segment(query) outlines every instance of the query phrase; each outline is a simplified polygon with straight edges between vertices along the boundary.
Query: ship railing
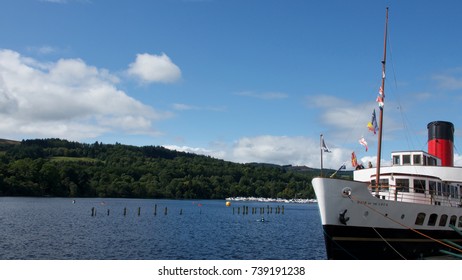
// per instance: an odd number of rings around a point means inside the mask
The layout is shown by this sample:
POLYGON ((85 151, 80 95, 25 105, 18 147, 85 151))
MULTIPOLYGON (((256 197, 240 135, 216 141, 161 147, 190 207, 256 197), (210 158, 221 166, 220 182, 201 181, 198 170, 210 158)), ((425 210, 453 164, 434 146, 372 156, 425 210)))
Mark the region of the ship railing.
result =
POLYGON ((371 194, 381 199, 388 200, 420 204, 437 205, 455 207, 462 207, 462 200, 453 198, 448 194, 441 193, 440 195, 436 194, 433 192, 418 190, 417 192, 411 189, 400 186, 392 185, 380 185, 377 193, 376 185, 369 185, 369 190, 371 194))

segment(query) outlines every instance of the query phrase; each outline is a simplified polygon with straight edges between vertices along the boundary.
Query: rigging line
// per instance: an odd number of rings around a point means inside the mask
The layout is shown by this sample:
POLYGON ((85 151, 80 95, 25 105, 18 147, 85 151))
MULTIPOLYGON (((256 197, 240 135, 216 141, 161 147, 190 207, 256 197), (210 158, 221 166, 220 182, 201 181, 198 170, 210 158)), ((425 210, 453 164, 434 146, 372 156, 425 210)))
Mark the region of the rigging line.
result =
POLYGON ((397 81, 396 76, 394 64, 393 59, 392 47, 389 33, 390 33, 388 29, 387 35, 387 39, 388 45, 389 55, 391 62, 391 64, 393 75, 395 86, 396 89, 398 89, 397 81))
MULTIPOLYGON (((368 208, 382 216, 397 224, 414 232, 422 236, 440 244, 447 247, 459 252, 462 252, 462 250, 460 249, 450 245, 442 241, 436 239, 419 231, 415 229, 405 225, 399 222, 380 212, 374 208, 369 206, 370 205, 362 204, 363 205, 368 208)), ((356 202, 358 202, 358 200, 352 198, 355 196, 351 195, 351 193, 348 197, 352 200, 356 202)))
POLYGON ((403 259, 406 260, 406 258, 395 249, 381 234, 377 231, 375 227, 372 227, 372 228, 383 241, 394 251, 403 259))
POLYGON ((455 144, 453 144, 454 149, 459 155, 459 152, 455 144))
MULTIPOLYGON (((354 133, 358 134, 357 133, 359 130, 364 131, 365 125, 363 124, 361 128, 357 128, 360 127, 360 118, 363 116, 361 115, 363 114, 359 113, 354 115, 356 115, 356 117, 353 122, 354 126, 354 128, 353 129, 349 129, 347 134, 346 137, 343 142, 343 147, 347 141, 350 142, 352 138, 352 134, 354 133)), ((360 110, 359 112, 365 112, 366 110, 365 108, 370 106, 367 105, 369 104, 364 104, 360 110)), ((360 132, 359 134, 361 134, 360 132)), ((359 140, 359 137, 358 138, 359 140)))
MULTIPOLYGON (((397 78, 394 64, 392 46, 390 37, 392 36, 388 35, 387 40, 389 48, 389 54, 390 60, 393 76, 394 85, 396 90, 398 90, 397 78)), ((397 100, 399 113, 400 113, 402 124, 405 131, 407 131, 407 128, 403 110, 402 109, 402 104, 398 94, 395 94, 397 100)), ((405 133, 405 135, 406 139, 409 144, 409 139, 405 133)))
POLYGON ((334 240, 324 229, 323 227, 323 232, 326 237, 327 237, 338 247, 351 257, 356 260, 358 260, 358 258, 353 255, 343 247, 334 240))
MULTIPOLYGON (((405 112, 404 114, 402 103, 399 94, 395 94, 395 96, 397 100, 398 105, 398 109, 400 113, 401 118, 403 127, 405 131, 407 131, 416 126, 406 124, 410 124, 410 120, 406 117, 405 112)), ((398 90, 397 77, 395 70, 394 62, 393 57, 393 53, 391 41, 391 36, 389 35, 387 36, 387 40, 389 47, 389 53, 394 83, 395 89, 398 90)), ((412 137, 418 134, 419 133, 413 133, 409 134, 405 134, 406 141, 408 145, 408 148, 412 146, 415 146, 412 137), (411 137, 408 136, 411 135, 411 137)))

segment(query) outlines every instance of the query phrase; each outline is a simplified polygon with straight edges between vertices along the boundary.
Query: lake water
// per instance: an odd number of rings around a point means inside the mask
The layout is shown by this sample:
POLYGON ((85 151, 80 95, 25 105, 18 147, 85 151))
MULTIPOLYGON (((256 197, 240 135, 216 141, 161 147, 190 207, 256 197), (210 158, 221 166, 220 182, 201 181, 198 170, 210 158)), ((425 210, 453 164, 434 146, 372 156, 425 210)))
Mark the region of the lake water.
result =
POLYGON ((81 198, 74 199, 64 198, 22 198, 0 197, 0 259, 39 260, 190 260, 258 260, 262 259, 307 260, 326 259, 324 243, 317 204, 291 204, 248 202, 234 202, 227 208, 224 200, 204 200, 198 201, 180 200, 124 199, 81 198), (249 206, 248 215, 242 215, 242 206, 249 206), (275 214, 278 206, 284 206, 284 213, 275 214), (272 207, 272 213, 267 213, 267 206, 272 207), (265 217, 265 222, 259 222, 261 217, 265 217), (252 214, 252 208, 256 208, 256 214, 252 214), (260 213, 260 208, 264 208, 264 214, 260 213), (92 207, 96 214, 92 217, 92 207), (153 214, 157 204, 156 216, 153 214))

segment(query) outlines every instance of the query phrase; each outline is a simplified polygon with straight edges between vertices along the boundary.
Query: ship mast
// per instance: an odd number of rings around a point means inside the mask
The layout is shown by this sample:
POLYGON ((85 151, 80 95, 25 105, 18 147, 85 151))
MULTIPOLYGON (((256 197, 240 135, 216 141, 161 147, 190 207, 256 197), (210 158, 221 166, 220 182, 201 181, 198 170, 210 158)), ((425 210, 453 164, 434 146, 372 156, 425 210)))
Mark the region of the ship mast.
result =
MULTIPOLYGON (((379 121, 378 140, 377 158, 376 169, 376 196, 379 192, 380 178, 381 154, 383 123, 383 112, 384 108, 383 103, 380 107, 379 121)), ((385 96, 385 80, 386 58, 387 37, 388 25, 388 6, 386 10, 385 33, 384 31, 384 50, 382 64, 382 79, 381 86, 379 94, 379 98, 381 98, 380 102, 384 102, 385 96)))

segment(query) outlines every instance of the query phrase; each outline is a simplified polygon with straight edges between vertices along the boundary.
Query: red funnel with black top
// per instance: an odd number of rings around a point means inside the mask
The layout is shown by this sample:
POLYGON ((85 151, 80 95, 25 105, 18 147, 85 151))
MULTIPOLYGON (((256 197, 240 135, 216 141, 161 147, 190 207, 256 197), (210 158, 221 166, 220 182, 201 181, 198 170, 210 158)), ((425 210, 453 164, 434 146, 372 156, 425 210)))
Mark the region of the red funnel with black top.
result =
POLYGON ((437 157, 441 159, 442 163, 442 166, 454 166, 453 140, 454 130, 454 126, 451 122, 441 121, 435 121, 427 124, 428 134, 428 153, 437 157))

